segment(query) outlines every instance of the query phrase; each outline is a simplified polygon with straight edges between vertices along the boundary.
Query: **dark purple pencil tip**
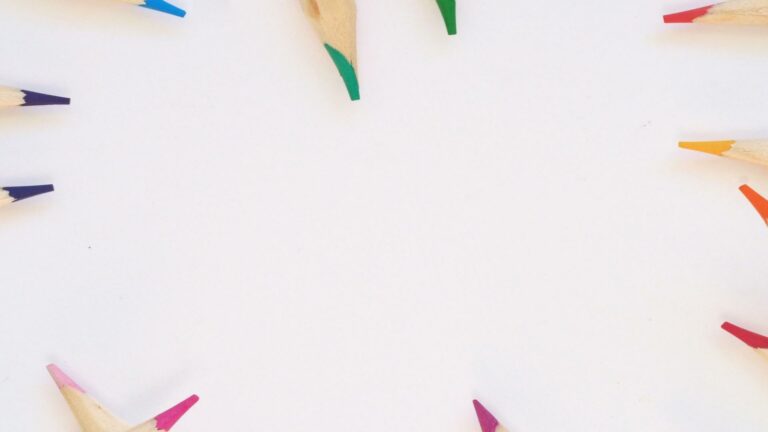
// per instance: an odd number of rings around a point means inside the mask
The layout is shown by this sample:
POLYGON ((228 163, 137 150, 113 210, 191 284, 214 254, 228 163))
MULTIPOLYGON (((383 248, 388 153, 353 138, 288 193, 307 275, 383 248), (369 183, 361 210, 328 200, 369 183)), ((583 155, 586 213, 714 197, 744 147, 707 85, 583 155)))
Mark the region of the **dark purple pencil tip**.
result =
POLYGON ((22 187, 7 187, 3 188, 10 196, 15 201, 13 202, 22 200, 42 194, 54 191, 54 186, 49 184, 49 185, 24 186, 22 187))
POLYGON ((50 95, 25 90, 21 90, 24 95, 24 104, 21 106, 30 106, 53 105, 70 105, 70 99, 68 98, 50 95))

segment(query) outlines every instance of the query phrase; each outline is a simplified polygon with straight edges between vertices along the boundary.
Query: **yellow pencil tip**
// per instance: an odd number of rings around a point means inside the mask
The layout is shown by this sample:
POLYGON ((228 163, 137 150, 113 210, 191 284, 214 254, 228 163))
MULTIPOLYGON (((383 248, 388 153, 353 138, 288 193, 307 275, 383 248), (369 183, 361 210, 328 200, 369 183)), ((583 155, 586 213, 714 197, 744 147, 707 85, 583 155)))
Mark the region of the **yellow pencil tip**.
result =
POLYGON ((679 147, 681 148, 703 152, 720 156, 731 148, 735 142, 734 140, 725 140, 723 141, 713 141, 691 142, 680 142, 679 147))

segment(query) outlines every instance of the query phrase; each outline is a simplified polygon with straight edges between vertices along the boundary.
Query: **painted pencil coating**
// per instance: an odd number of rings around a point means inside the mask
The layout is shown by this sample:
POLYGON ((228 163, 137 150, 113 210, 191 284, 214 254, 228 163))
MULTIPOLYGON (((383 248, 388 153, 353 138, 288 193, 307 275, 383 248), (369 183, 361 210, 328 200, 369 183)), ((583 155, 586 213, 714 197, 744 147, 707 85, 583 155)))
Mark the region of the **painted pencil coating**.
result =
POLYGON ((747 185, 742 185, 740 188, 741 191, 750 202, 759 214, 763 220, 768 226, 768 201, 762 196, 750 187, 747 185))
POLYGON ((354 0, 301 0, 301 4, 305 14, 311 21, 344 82, 351 100, 359 100, 360 96, 357 72, 356 23, 356 5, 354 0))
POLYGON ((26 199, 39 195, 53 191, 54 189, 53 185, 38 185, 34 186, 8 187, 0 188, 0 206, 2 206, 26 199))
POLYGON ((70 99, 62 97, 24 90, 16 89, 8 87, 0 87, 0 107, 29 106, 54 105, 70 105, 70 99))
POLYGON ((681 148, 697 151, 749 162, 768 166, 768 140, 724 140, 720 141, 682 142, 678 143, 681 148))
POLYGON ((474 400, 473 403, 479 423, 480 423, 481 429, 482 432, 505 432, 505 430, 498 420, 477 400, 474 400))
POLYGON ((131 426, 122 420, 116 417, 88 395, 83 389, 55 365, 48 365, 48 370, 84 432, 160 432, 169 431, 186 412, 199 400, 198 396, 193 395, 166 411, 147 421, 136 426, 131 426))
POLYGON ((457 33, 456 5, 456 0, 436 0, 445 24, 447 31, 449 35, 456 35, 457 33))
POLYGON ((730 0, 724 2, 681 12, 665 15, 664 20, 665 23, 703 23, 726 24, 761 25, 768 25, 768 0, 730 0))

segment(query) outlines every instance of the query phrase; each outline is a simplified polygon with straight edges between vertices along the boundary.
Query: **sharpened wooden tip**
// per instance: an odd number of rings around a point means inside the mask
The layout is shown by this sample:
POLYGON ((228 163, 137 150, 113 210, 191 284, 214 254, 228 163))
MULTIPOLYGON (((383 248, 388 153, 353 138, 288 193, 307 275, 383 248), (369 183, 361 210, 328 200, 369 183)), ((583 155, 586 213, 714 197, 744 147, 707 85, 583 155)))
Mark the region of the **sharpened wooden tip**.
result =
POLYGON ((767 200, 753 189, 747 185, 742 185, 739 189, 745 196, 750 202, 757 211, 766 224, 768 225, 768 200, 767 200))
POLYGON ((719 156, 731 149, 736 140, 724 140, 722 141, 716 141, 684 142, 679 142, 679 147, 686 149, 713 154, 719 156))
POLYGON ((749 346, 756 349, 763 349, 768 348, 768 337, 766 337, 737 326, 729 322, 724 322, 721 327, 723 329, 742 341, 749 346))

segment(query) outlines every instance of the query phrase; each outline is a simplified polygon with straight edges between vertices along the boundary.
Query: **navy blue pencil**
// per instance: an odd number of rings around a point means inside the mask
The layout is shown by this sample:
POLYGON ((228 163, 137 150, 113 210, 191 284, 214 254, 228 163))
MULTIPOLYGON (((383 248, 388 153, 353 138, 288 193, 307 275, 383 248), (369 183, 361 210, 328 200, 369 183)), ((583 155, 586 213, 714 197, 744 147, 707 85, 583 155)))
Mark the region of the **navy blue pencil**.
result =
POLYGON ((36 185, 34 186, 7 187, 0 188, 0 207, 19 201, 46 193, 54 191, 54 185, 36 185))
POLYGON ((54 96, 46 94, 0 86, 0 108, 4 107, 25 106, 56 105, 70 105, 70 99, 64 97, 54 96))

